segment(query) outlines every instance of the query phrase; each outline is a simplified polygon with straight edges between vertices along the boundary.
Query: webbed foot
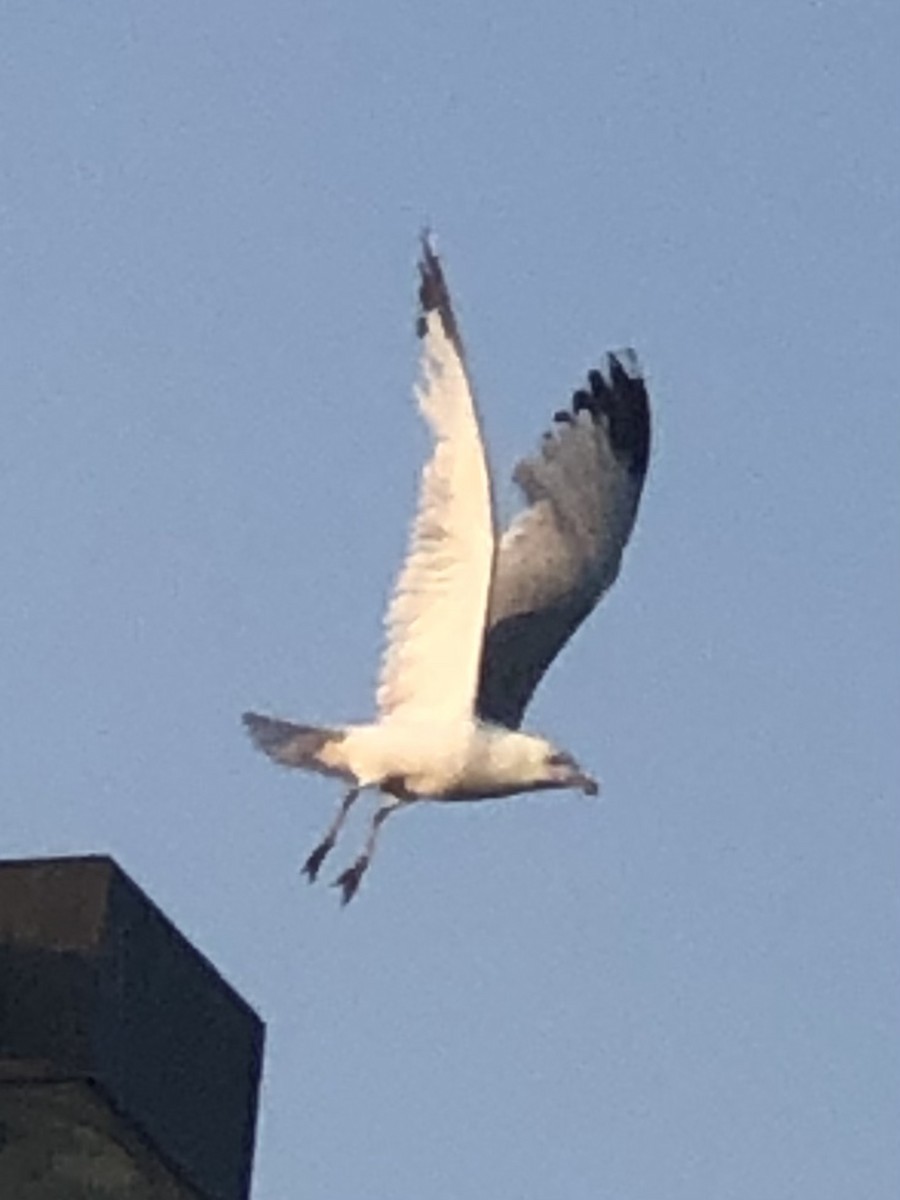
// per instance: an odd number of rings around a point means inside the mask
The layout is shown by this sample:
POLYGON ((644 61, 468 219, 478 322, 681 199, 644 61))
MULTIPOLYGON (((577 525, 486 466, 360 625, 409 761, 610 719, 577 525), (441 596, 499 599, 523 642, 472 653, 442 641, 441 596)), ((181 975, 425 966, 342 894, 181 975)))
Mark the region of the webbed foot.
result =
POLYGON ((315 881, 324 860, 335 844, 334 838, 325 838, 312 852, 302 867, 302 873, 306 875, 310 883, 315 881))
POLYGON ((339 887, 342 891, 342 905, 346 905, 353 897, 358 889, 362 878, 369 864, 369 856, 363 854, 335 880, 332 886, 339 887))

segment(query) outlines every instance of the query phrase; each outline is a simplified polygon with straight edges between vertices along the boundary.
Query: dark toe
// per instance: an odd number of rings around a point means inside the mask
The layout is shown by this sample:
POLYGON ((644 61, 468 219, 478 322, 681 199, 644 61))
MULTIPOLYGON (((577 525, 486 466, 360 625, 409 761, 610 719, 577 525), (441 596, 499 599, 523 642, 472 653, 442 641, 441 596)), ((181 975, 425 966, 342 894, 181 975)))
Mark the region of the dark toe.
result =
POLYGON ((324 859, 333 847, 333 842, 326 840, 315 848, 306 861, 301 871, 308 877, 309 882, 314 882, 317 876, 324 859))
POLYGON ((342 892, 342 904, 346 905, 355 895, 369 861, 364 857, 359 859, 350 867, 343 872, 334 882, 333 886, 341 888, 342 892))

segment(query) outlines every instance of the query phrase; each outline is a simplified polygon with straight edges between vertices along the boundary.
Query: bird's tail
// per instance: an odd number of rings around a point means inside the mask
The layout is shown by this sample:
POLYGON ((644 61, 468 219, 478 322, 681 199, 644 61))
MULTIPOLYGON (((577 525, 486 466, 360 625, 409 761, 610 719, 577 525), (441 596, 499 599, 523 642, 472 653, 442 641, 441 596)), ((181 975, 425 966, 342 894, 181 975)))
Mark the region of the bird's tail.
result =
POLYGON ((301 725, 247 711, 241 718, 255 745, 277 763, 289 767, 295 767, 352 780, 352 774, 345 764, 339 747, 345 736, 344 731, 318 727, 301 725))

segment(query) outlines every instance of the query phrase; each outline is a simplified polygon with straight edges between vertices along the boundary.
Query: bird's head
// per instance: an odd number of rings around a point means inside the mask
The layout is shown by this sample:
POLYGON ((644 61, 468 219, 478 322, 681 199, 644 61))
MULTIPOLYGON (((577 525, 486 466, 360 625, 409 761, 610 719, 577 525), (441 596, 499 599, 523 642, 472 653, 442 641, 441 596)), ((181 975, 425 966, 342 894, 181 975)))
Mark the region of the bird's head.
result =
POLYGON ((583 791, 587 795, 596 796, 600 790, 596 780, 584 771, 573 756, 544 738, 521 733, 509 734, 504 751, 515 759, 517 769, 523 779, 527 774, 531 789, 561 789, 570 788, 583 791))
POLYGON ((596 779, 583 770, 574 757, 569 753, 545 741, 542 766, 550 786, 577 789, 590 796, 596 796, 599 792, 599 785, 596 779))

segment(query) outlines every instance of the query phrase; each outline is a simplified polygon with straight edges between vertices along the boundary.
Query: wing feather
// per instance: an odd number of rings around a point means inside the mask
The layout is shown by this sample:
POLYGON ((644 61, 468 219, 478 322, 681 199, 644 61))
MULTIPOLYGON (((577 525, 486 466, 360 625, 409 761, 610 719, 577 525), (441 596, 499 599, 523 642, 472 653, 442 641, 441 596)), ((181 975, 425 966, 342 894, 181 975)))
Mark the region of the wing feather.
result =
POLYGON ((632 350, 609 356, 608 381, 599 370, 589 373, 589 388, 575 392, 571 409, 556 414, 555 431, 546 434, 538 454, 520 461, 513 475, 528 504, 503 534, 497 554, 481 668, 477 712, 482 719, 517 729, 531 696, 556 655, 615 580, 635 520, 650 452, 650 412, 646 388, 632 350))
POLYGON ((495 544, 490 482, 476 407, 468 377, 461 340, 439 260, 425 237, 420 264, 420 314, 417 327, 422 343, 421 377, 416 390, 418 405, 434 437, 433 452, 422 473, 417 513, 412 527, 409 548, 386 615, 387 641, 376 698, 380 717, 462 720, 473 716, 495 544))

